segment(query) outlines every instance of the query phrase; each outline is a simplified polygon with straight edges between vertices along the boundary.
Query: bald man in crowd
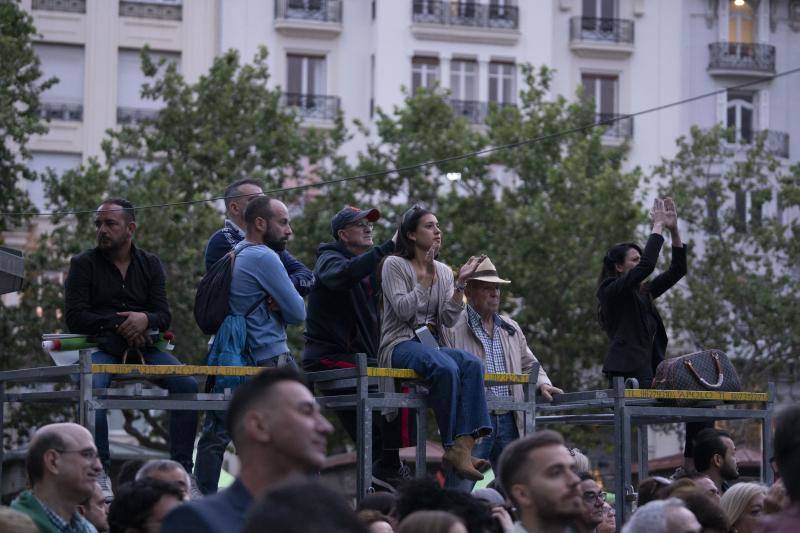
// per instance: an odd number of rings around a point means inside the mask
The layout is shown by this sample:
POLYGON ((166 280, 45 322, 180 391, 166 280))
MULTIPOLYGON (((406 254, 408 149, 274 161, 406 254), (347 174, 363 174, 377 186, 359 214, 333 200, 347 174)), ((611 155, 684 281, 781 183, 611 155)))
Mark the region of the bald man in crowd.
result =
POLYGON ((82 426, 72 423, 58 423, 44 426, 37 431, 30 443, 25 461, 31 489, 23 492, 12 502, 11 507, 29 516, 35 523, 40 533, 59 533, 65 531, 76 533, 96 533, 94 526, 79 513, 78 506, 92 496, 102 467, 92 435, 82 426))

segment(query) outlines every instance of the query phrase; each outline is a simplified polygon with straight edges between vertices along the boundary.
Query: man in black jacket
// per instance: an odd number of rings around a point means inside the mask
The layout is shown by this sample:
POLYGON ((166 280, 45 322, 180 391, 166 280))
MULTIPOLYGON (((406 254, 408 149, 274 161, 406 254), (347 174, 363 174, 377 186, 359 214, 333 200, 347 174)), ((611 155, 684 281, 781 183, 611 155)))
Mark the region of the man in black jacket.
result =
MULTIPOLYGON (((136 247, 132 241, 136 226, 134 206, 126 200, 116 198, 104 201, 97 210, 95 217, 97 246, 72 258, 65 286, 66 323, 70 332, 94 336, 99 342, 99 350, 92 354, 92 362, 98 364, 122 363, 125 354, 137 361, 155 365, 173 365, 182 364, 172 355, 162 351, 153 344, 154 333, 163 332, 170 326, 171 314, 165 288, 165 273, 158 257, 136 247)), ((170 456, 191 473, 192 455, 198 414, 194 411, 170 411, 170 456)), ((105 473, 109 472, 111 460, 109 452, 107 419, 105 410, 96 410, 95 421, 95 442, 105 473)), ((172 393, 198 393, 197 382, 190 376, 173 376, 156 381, 172 393)), ((107 388, 111 380, 110 374, 93 374, 93 388, 107 388)), ((111 488, 106 486, 107 478, 103 477, 100 482, 105 491, 111 488)))
MULTIPOLYGON (((357 353, 366 353, 370 365, 376 364, 380 332, 378 310, 380 285, 377 280, 378 268, 383 258, 394 251, 395 237, 375 247, 373 243, 373 224, 381 215, 375 208, 363 210, 349 206, 336 213, 331 223, 333 242, 320 245, 314 273, 316 282, 308 298, 305 338, 306 342, 302 365, 307 372, 354 367, 357 353)), ((384 416, 374 421, 381 430, 373 442, 374 450, 383 450, 380 461, 374 467, 374 477, 381 479, 407 478, 408 470, 399 460, 398 448, 405 444, 400 437, 400 417, 396 417, 397 422, 386 422, 384 416)), ((336 410, 337 414, 351 437, 356 440, 356 412, 336 410)))

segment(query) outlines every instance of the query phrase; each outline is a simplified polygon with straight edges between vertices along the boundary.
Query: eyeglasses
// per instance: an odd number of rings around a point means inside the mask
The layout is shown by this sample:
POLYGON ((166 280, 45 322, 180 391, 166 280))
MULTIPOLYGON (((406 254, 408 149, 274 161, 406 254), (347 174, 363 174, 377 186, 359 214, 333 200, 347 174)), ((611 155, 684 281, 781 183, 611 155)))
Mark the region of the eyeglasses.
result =
POLYGON ((92 448, 88 448, 81 450, 66 450, 58 449, 54 448, 54 450, 61 454, 72 453, 76 453, 80 455, 85 459, 89 461, 93 461, 98 458, 98 454, 97 450, 92 448))
POLYGON ((363 220, 360 221, 352 224, 349 226, 358 228, 362 230, 370 229, 370 230, 374 228, 374 223, 363 220))
POLYGON ((595 492, 587 491, 582 494, 582 498, 585 503, 593 503, 599 499, 601 502, 605 502, 607 497, 605 492, 595 492))

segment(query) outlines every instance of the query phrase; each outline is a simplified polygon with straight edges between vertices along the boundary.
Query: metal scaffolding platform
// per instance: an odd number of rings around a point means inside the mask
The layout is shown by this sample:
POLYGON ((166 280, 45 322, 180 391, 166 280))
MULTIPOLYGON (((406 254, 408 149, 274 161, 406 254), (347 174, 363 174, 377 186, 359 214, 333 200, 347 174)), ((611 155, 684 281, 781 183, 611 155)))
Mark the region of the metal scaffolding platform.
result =
MULTIPOLYGON (((736 393, 625 389, 623 378, 616 378, 612 389, 565 393, 546 403, 535 401, 537 368, 529 375, 485 374, 485 383, 522 384, 525 391, 525 401, 489 400, 489 410, 523 411, 525 433, 533 432, 538 424, 605 424, 613 427, 616 486, 615 490, 618 524, 622 524, 630 514, 635 493, 632 482, 633 436, 635 432, 640 480, 647 476, 648 450, 647 425, 681 422, 727 420, 753 420, 761 423, 762 482, 772 483, 772 470, 767 467, 771 444, 771 426, 775 385, 769 384, 767 393, 742 392, 736 393), (677 406, 675 400, 691 400, 695 403, 688 407, 677 406)), ((140 383, 130 383, 121 388, 92 389, 93 373, 106 373, 127 378, 143 379, 169 375, 203 375, 253 376, 264 369, 256 367, 212 367, 196 365, 123 365, 90 363, 93 349, 80 350, 78 364, 24 369, 0 372, 0 405, 10 402, 38 402, 75 403, 78 407, 78 421, 94 434, 95 410, 100 409, 226 410, 231 393, 168 394, 166 390, 143 387, 140 383), (17 391, 14 387, 37 382, 66 384, 66 390, 40 391, 17 391)), ((315 389, 317 400, 324 409, 356 409, 358 431, 357 496, 359 500, 367 494, 372 481, 372 412, 388 408, 408 408, 414 410, 417 430, 416 475, 421 477, 425 472, 427 394, 419 376, 410 370, 367 367, 366 356, 359 354, 355 368, 307 373, 306 378, 315 389), (388 393, 377 390, 379 379, 394 379, 409 383, 413 387, 410 393, 388 393)), ((0 409, 0 434, 4 428, 3 409, 0 409)), ((2 450, 0 446, 0 477, 2 473, 2 450)))

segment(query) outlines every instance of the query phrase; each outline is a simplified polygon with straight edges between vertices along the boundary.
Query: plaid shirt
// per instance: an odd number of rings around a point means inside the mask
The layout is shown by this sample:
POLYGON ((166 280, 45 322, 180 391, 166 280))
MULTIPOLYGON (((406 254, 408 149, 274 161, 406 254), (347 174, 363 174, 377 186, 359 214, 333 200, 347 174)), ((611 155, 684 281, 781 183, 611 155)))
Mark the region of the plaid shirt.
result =
POLYGON ((73 514, 69 522, 65 520, 37 498, 37 500, 45 512, 52 525, 61 533, 97 533, 95 528, 84 518, 77 512, 73 514))
MULTIPOLYGON (((491 338, 484 329, 482 320, 480 316, 471 306, 467 305, 466 307, 468 315, 468 325, 480 341, 484 348, 486 369, 488 373, 503 373, 507 372, 505 357, 499 332, 500 327, 496 319, 493 322, 493 329, 491 338)), ((512 392, 509 385, 495 385, 487 387, 489 393, 501 397, 510 397, 512 392)))

